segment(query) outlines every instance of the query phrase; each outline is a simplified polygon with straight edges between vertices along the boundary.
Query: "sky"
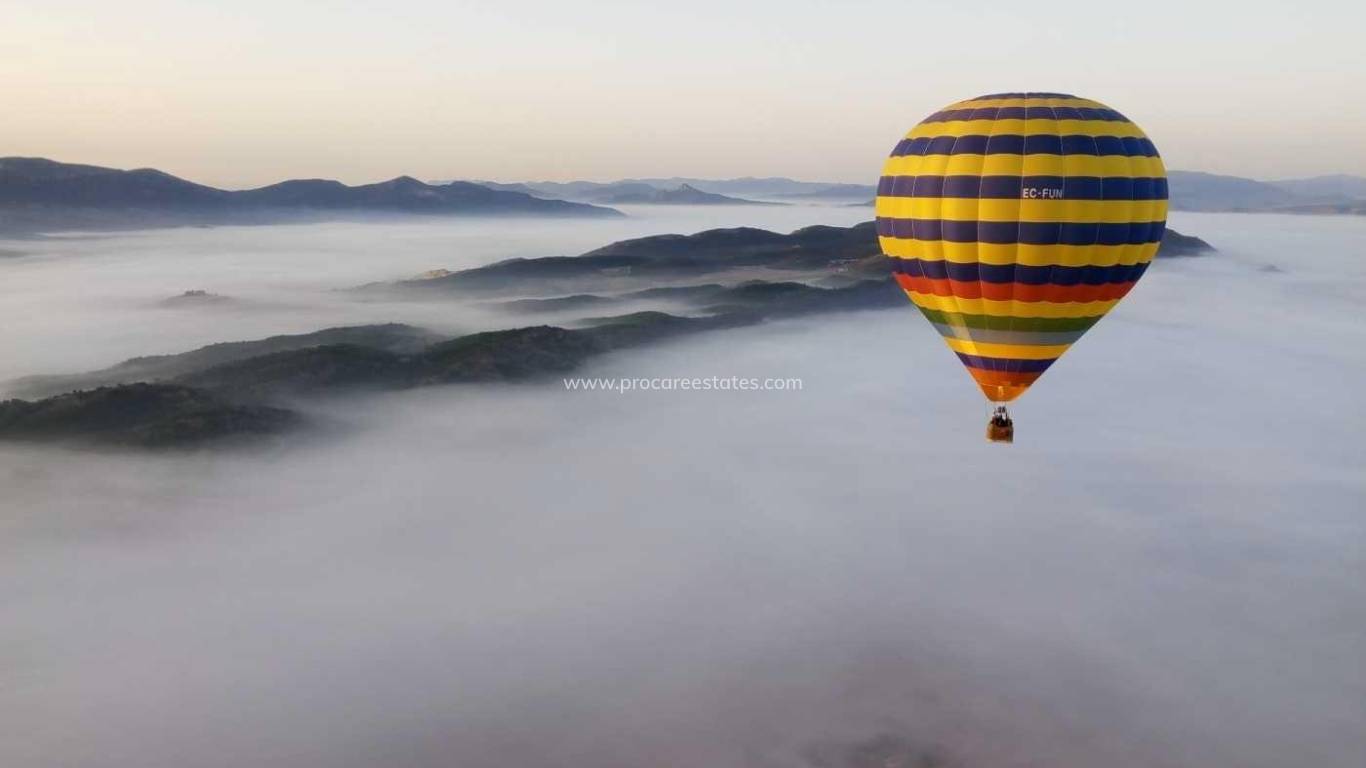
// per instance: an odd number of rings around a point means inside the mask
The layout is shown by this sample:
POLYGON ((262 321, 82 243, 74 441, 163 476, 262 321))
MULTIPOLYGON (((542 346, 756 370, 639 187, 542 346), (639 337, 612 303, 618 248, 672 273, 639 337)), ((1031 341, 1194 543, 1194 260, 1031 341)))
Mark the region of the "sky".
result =
POLYGON ((329 177, 357 184, 407 174, 423 178, 558 180, 661 176, 783 176, 846 182, 871 182, 896 139, 927 114, 949 103, 985 93, 1015 90, 1065 91, 1106 102, 1143 126, 1172 167, 1271 179, 1366 170, 1366 48, 1358 39, 1366 14, 1360 3, 1315 0, 1293 3, 1166 2, 785 2, 461 1, 386 3, 240 0, 232 3, 64 0, 37 3, 0 0, 0 46, 7 64, 0 80, 0 153, 124 167, 155 167, 209 184, 244 188, 292 177, 329 177))

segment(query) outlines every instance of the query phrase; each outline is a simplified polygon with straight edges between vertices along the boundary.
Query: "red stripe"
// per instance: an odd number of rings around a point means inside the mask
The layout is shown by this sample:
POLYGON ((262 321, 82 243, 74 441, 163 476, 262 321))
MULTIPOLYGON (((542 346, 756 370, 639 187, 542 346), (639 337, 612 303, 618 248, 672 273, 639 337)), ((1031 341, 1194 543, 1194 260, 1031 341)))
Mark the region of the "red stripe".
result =
POLYGON ((1095 285, 1080 284, 1067 286, 1053 284, 1035 285, 1020 283, 989 283, 930 278, 895 272, 894 276, 903 289, 925 294, 966 299, 984 299, 1000 301, 1045 302, 1056 303, 1106 301, 1121 299, 1132 288, 1136 281, 1095 285))

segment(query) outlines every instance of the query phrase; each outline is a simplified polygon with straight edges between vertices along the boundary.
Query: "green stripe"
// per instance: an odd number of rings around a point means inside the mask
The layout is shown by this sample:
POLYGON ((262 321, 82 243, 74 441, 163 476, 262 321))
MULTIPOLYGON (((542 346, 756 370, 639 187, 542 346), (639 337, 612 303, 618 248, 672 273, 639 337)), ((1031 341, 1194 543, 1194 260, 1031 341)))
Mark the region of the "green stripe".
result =
POLYGON ((980 343, 1001 344, 1023 346, 1050 346, 1069 345, 1074 343, 1087 331, 1083 330, 1045 332, 1037 331, 1029 331, 1018 328, 1003 330, 972 328, 962 325, 949 325, 941 323, 933 323, 934 327, 946 338, 965 339, 980 343))
POLYGON ((1045 332, 1085 331, 1097 322, 1101 316, 1095 316, 1075 318, 1029 318, 948 312, 918 307, 921 311, 932 323, 980 329, 1045 332))

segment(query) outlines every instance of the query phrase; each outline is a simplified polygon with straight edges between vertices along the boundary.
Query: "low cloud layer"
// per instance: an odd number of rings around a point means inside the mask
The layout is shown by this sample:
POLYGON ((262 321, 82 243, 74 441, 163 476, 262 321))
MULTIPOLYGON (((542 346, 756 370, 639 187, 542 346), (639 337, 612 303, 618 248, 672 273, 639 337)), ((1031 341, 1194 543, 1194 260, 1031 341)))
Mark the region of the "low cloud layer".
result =
MULTIPOLYGON (((146 456, 0 447, 0 606, 0 716, 7 724, 0 763, 29 766, 622 766, 1210 766, 1359 765, 1366 705, 1363 502, 1366 492, 1358 383, 1366 377, 1360 309, 1366 277, 1352 249, 1362 224, 1318 219, 1188 216, 1175 224, 1224 248, 1221 256, 1161 265, 1019 403, 1014 447, 985 444, 982 405, 969 379, 914 310, 832 316, 719 333, 597 361, 585 375, 802 377, 800 392, 570 392, 557 385, 447 388, 314 405, 338 427, 337 435, 265 454, 146 456)), ((405 261, 397 272, 455 263, 435 255, 405 261)))

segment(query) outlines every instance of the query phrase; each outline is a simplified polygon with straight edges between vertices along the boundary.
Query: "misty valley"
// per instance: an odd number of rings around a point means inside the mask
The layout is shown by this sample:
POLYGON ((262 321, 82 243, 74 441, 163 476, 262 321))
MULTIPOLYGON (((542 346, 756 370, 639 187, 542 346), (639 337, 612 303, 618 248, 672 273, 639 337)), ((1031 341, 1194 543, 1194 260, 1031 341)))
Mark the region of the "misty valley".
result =
MULTIPOLYGON (((850 227, 810 226, 786 235, 753 228, 716 229, 689 235, 659 235, 614 243, 575 257, 520 258, 457 271, 431 270, 414 279, 367 284, 347 291, 362 301, 465 302, 490 314, 486 322, 508 324, 551 316, 571 327, 529 325, 444 338, 437 332, 398 323, 343 327, 249 341, 221 342, 188 352, 133 358, 103 370, 67 375, 32 375, 8 383, 13 399, 0 404, 0 439, 59 439, 151 447, 169 447, 279 434, 307 422, 288 407, 290 399, 457 383, 518 382, 572 372, 593 356, 685 335, 814 314, 903 307, 903 299, 880 252, 871 223, 850 227)), ((1159 256, 1180 257, 1212 252, 1207 242, 1167 231, 1159 256)), ((194 288, 161 304, 185 310, 210 309, 232 298, 194 288)))
POLYGON ((1180 213, 1141 287, 1062 364, 1073 369, 1016 409, 1028 432, 1006 455, 981 444, 978 401, 949 366, 956 365, 891 280, 862 206, 805 201, 783 206, 625 205, 623 217, 576 219, 434 218, 221 226, 17 237, 5 241, 0 422, 0 588, 10 683, 2 714, 23 736, 0 747, 7 763, 194 765, 646 764, 676 752, 691 764, 813 766, 1013 764, 1023 756, 1069 765, 1233 764, 1272 767, 1300 758, 1331 764, 1359 749, 1361 670, 1353 638, 1360 628, 1362 449, 1345 414, 1359 415, 1360 348, 1366 276, 1354 255, 1359 219, 1180 213), (566 377, 797 377, 796 392, 571 391, 566 377), (1315 516, 1286 516, 1307 482, 1317 486, 1315 516))

